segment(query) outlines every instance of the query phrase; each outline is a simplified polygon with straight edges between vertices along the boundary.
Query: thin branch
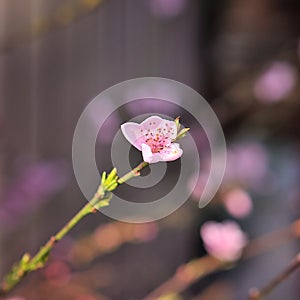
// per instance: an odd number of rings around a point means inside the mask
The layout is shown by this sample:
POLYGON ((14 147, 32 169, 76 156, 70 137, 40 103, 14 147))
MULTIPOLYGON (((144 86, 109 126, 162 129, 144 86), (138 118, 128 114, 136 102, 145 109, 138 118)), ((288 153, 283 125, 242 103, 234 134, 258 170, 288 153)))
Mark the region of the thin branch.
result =
POLYGON ((0 297, 4 296, 14 288, 27 274, 45 266, 51 251, 57 242, 61 240, 82 218, 89 214, 94 213, 99 209, 108 205, 112 195, 111 191, 115 189, 119 185, 134 177, 139 175, 141 170, 149 164, 142 161, 137 167, 130 171, 117 180, 116 168, 106 177, 105 171, 101 183, 92 199, 64 226, 54 235, 47 241, 45 245, 41 247, 39 251, 32 257, 27 253, 25 253, 19 262, 15 263, 0 285, 0 297))
POLYGON ((274 278, 264 287, 260 290, 256 288, 254 288, 250 290, 248 300, 260 300, 262 299, 273 291, 277 286, 283 282, 294 272, 300 267, 300 253, 298 253, 293 260, 289 266, 282 272, 274 278))
MULTIPOLYGON (((216 271, 218 271, 228 267, 228 263, 219 261, 209 256, 206 256, 201 258, 191 261, 179 267, 179 268, 174 275, 145 297, 144 300, 159 299, 169 295, 178 295, 195 282, 216 271)), ((255 256, 275 248, 291 240, 296 237, 298 238, 300 234, 300 220, 297 220, 287 227, 264 235, 254 239, 243 249, 242 261, 249 259, 255 256)), ((249 298, 249 300, 256 300, 261 298, 249 298)), ((256 294, 253 289, 251 293, 256 294)))
POLYGON ((177 295, 184 290, 189 286, 201 278, 228 265, 225 263, 211 256, 207 256, 197 259, 193 260, 179 267, 174 275, 153 291, 142 300, 147 300, 162 299, 166 298, 170 295, 177 295))

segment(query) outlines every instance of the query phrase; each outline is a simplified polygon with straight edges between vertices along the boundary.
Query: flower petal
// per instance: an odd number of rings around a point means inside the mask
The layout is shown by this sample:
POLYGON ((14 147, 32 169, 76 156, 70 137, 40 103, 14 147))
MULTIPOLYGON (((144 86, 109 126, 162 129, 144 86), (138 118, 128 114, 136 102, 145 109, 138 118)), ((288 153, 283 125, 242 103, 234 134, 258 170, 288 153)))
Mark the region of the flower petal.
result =
POLYGON ((206 249, 210 255, 214 256, 219 259, 225 261, 234 261, 240 258, 242 253, 242 249, 246 246, 247 242, 247 238, 245 234, 241 229, 238 224, 232 221, 225 221, 221 223, 216 222, 212 221, 208 221, 202 225, 200 232, 206 249))
POLYGON ((177 159, 181 157, 183 153, 183 151, 178 143, 173 143, 166 147, 164 149, 161 153, 163 155, 164 159, 164 161, 172 161, 177 159))
POLYGON ((142 144, 142 150, 143 160, 146 162, 151 163, 155 163, 161 161, 162 161, 162 157, 161 157, 160 153, 152 153, 151 150, 150 146, 146 144, 142 144))
POLYGON ((141 151, 141 146, 142 142, 143 132, 141 132, 141 125, 133 122, 128 122, 121 125, 121 130, 126 139, 135 147, 139 150, 141 151))
POLYGON ((156 153, 152 153, 151 150, 150 146, 146 144, 142 144, 142 153, 144 161, 148 162, 149 163, 156 163, 162 161, 173 161, 177 159, 182 156, 183 151, 177 143, 173 143, 160 152, 156 153))
POLYGON ((159 116, 151 116, 145 120, 141 123, 142 129, 151 133, 155 136, 157 134, 162 135, 166 138, 171 138, 169 139, 173 140, 176 138, 177 134, 177 126, 175 121, 172 121, 160 118, 159 116))

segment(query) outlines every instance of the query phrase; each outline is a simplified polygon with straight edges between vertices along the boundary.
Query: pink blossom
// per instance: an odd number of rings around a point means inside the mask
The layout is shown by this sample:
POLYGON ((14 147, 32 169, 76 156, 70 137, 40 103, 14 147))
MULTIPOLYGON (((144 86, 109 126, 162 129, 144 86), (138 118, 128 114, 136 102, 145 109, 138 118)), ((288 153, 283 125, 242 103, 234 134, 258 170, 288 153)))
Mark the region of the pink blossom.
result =
POLYGON ((243 218, 250 214, 250 213, 252 209, 252 200, 249 194, 244 190, 239 188, 235 188, 226 193, 223 199, 226 210, 234 217, 239 218, 243 218))
POLYGON ((186 5, 186 0, 150 0, 150 8, 152 13, 157 16, 162 17, 174 17, 180 14, 184 9, 186 5))
POLYGON ((254 88, 254 93, 257 98, 263 102, 277 102, 284 99, 291 91, 294 88, 296 80, 296 72, 294 68, 289 64, 284 62, 275 62, 259 77, 255 83, 254 88))
POLYGON ((221 223, 216 222, 212 221, 208 221, 202 225, 200 232, 204 243, 205 248, 209 254, 223 261, 234 261, 240 258, 242 251, 243 247, 247 244, 247 239, 245 233, 242 231, 237 223, 233 221, 225 221, 221 223))
POLYGON ((155 163, 161 161, 172 161, 180 158, 183 152, 178 143, 174 143, 177 136, 177 125, 175 121, 166 120, 161 118, 157 116, 151 116, 145 120, 140 124, 132 122, 128 122, 121 125, 122 132, 127 140, 135 147, 142 152, 143 158, 145 162, 151 163, 155 163))
POLYGON ((268 154, 266 148, 262 144, 255 142, 246 142, 238 144, 234 144, 228 148, 227 163, 225 178, 226 181, 233 182, 237 181, 252 188, 259 188, 268 173, 269 168, 268 154))
POLYGON ((150 241, 156 238, 158 231, 158 227, 156 223, 152 222, 151 223, 137 224, 135 225, 133 229, 134 231, 134 235, 138 240, 143 241, 150 241))
POLYGON ((16 171, 15 178, 8 187, 4 191, 4 200, 0 207, 0 228, 11 229, 21 223, 22 217, 36 209, 40 204, 54 196, 58 192, 62 190, 66 185, 69 179, 69 171, 65 161, 61 160, 30 162, 23 158, 18 161, 16 171))
POLYGON ((48 265, 44 271, 44 274, 47 279, 53 283, 57 285, 63 285, 68 283, 71 277, 71 271, 69 267, 65 262, 57 260, 56 260, 54 261, 53 261, 48 265))

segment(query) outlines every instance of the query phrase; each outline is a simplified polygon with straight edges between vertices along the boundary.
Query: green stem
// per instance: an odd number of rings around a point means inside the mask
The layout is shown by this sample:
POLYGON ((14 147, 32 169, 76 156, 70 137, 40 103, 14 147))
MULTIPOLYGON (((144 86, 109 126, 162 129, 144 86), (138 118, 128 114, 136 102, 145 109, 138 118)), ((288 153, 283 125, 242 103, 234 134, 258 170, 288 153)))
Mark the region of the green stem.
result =
POLYGON ((140 175, 140 171, 145 167, 149 165, 148 163, 143 161, 136 167, 126 174, 122 176, 122 177, 117 180, 118 184, 121 184, 127 181, 132 178, 140 175))
MULTIPOLYGON (((0 285, 0 296, 5 296, 9 292, 29 273, 41 268, 46 264, 49 255, 55 244, 63 238, 82 218, 91 213, 95 213, 99 209, 108 205, 112 195, 112 189, 108 190, 105 186, 102 181, 92 199, 64 226, 54 235, 47 241, 45 245, 41 247, 39 251, 31 258, 29 254, 25 253, 19 262, 15 263, 0 285)), ((134 177, 140 175, 140 171, 145 167, 148 166, 148 163, 142 162, 132 170, 124 175, 116 181, 117 185, 116 186, 124 183, 134 177)))

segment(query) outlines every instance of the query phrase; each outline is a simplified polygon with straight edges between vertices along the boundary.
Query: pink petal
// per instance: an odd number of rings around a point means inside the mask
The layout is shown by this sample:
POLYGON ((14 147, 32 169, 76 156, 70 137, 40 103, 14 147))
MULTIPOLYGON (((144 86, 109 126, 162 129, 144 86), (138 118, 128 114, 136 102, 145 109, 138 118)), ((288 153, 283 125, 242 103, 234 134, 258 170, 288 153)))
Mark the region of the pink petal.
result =
POLYGON ((247 241, 246 235, 244 233, 240 228, 236 222, 230 221, 225 221, 221 223, 209 221, 202 225, 201 230, 201 234, 206 250, 212 255, 223 261, 233 261, 238 259, 241 255, 243 247, 246 245, 247 241))
POLYGON ((128 122, 121 125, 121 130, 126 139, 135 147, 139 150, 141 151, 141 146, 142 144, 141 139, 143 135, 141 131, 141 125, 133 122, 128 122))
POLYGON ((177 159, 181 157, 183 153, 183 151, 178 143, 173 143, 168 146, 169 147, 164 148, 162 152, 160 153, 163 155, 164 159, 164 161, 172 161, 177 159))
POLYGON ((146 144, 142 144, 142 153, 144 161, 148 162, 149 163, 155 163, 161 161, 173 161, 177 159, 182 156, 183 151, 180 147, 178 143, 175 143, 171 144, 167 147, 163 149, 160 153, 152 153, 151 150, 150 146, 146 144))
POLYGON ((161 161, 162 161, 160 153, 152 153, 151 150, 150 146, 149 146, 146 144, 142 144, 142 150, 143 160, 146 162, 151 163, 155 163, 161 161))
POLYGON ((161 130, 161 133, 165 136, 163 137, 169 138, 172 140, 176 139, 177 133, 177 127, 175 121, 171 121, 164 119, 163 119, 158 116, 151 116, 142 122, 141 125, 143 130, 149 130, 155 134, 160 132, 158 131, 161 130))
POLYGON ((234 188, 224 195, 224 199, 223 197, 225 207, 228 212, 233 216, 237 218, 243 218, 247 216, 251 213, 252 209, 252 200, 250 196, 245 190, 238 188, 234 188))

